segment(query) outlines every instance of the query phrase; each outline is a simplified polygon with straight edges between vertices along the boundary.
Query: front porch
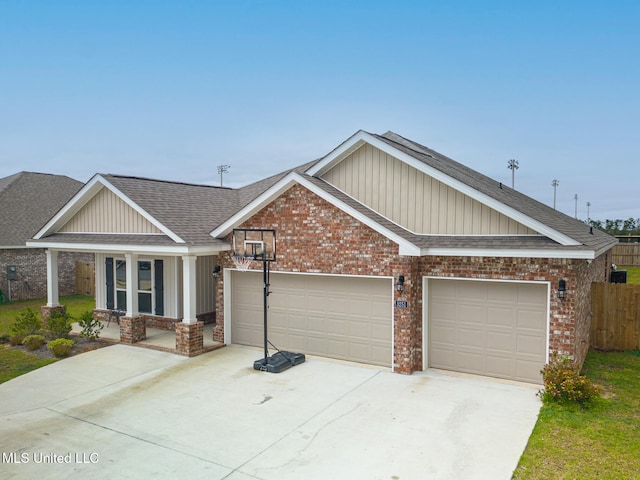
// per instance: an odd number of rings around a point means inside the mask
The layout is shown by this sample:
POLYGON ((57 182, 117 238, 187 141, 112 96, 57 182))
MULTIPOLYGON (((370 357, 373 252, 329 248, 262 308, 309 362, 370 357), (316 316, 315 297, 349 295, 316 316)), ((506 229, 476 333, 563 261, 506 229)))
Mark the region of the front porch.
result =
MULTIPOLYGON (((176 331, 148 327, 146 330, 146 338, 132 345, 174 353, 178 353, 176 349, 176 331)), ((203 353, 215 350, 224 346, 224 343, 213 341, 213 331, 216 324, 205 324, 203 328, 203 353)), ((120 343, 120 325, 115 321, 103 322, 104 327, 100 334, 100 338, 118 343, 120 343)), ((77 323, 72 323, 72 334, 80 334, 80 328, 77 323)))

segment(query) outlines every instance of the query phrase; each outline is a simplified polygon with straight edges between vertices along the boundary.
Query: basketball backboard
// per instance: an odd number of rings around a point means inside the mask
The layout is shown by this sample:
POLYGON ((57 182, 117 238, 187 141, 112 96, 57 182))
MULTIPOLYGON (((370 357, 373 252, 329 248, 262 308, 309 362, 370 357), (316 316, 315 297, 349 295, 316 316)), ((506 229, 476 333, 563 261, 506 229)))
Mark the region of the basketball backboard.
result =
POLYGON ((233 250, 232 255, 236 257, 249 257, 254 260, 271 262, 276 261, 276 237, 275 230, 265 229, 233 229, 233 250))

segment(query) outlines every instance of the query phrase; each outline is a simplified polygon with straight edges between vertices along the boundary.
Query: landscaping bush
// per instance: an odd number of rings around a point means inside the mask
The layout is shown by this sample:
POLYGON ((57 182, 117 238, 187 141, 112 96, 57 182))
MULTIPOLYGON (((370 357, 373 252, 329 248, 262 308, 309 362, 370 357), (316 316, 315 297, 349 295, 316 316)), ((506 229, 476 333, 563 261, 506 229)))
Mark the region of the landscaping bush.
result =
POLYGON ((81 328, 80 336, 84 337, 90 340, 94 340, 99 338, 100 333, 104 326, 100 320, 94 319, 92 311, 84 311, 80 316, 78 323, 81 328))
POLYGON ((62 338, 58 338, 58 339, 47 342, 47 348, 57 357, 66 357, 70 352, 74 344, 73 340, 62 338))
POLYGON ((23 340, 26 336, 38 334, 42 327, 41 321, 37 314, 30 308, 27 308, 24 312, 17 315, 11 328, 11 332, 15 337, 21 336, 23 340))
POLYGON ((576 365, 570 357, 565 355, 559 355, 554 352, 550 361, 541 371, 545 388, 538 393, 544 403, 553 402, 574 402, 583 405, 587 402, 600 396, 600 388, 592 383, 587 377, 580 375, 579 371, 576 365))
POLYGON ((29 335, 23 339, 22 344, 26 346, 27 349, 31 351, 39 349, 43 345, 45 338, 41 335, 29 335))
POLYGON ((54 309, 44 323, 46 332, 49 339, 67 338, 72 329, 72 320, 66 312, 64 313, 54 309))
POLYGON ((9 338, 9 342, 11 346, 14 346, 21 345, 26 335, 20 335, 13 335, 9 338))

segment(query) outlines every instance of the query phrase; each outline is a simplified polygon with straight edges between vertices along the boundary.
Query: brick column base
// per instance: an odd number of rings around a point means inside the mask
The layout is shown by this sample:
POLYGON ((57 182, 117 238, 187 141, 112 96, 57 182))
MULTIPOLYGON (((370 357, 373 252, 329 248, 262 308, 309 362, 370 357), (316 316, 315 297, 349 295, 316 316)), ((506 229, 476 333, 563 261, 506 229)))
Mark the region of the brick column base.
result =
POLYGON ((223 325, 217 323, 213 329, 213 341, 224 343, 224 330, 223 325))
POLYGON ((66 312, 66 307, 63 305, 56 306, 52 307, 48 306, 44 305, 46 306, 41 306, 41 318, 43 322, 47 319, 50 318, 52 312, 56 311, 59 312, 64 315, 66 312))
POLYGON ((146 326, 144 317, 140 316, 134 317, 121 316, 120 319, 120 342, 128 344, 132 344, 146 339, 146 326))
POLYGON ((204 322, 200 321, 196 323, 188 323, 180 322, 176 323, 176 327, 175 331, 176 335, 176 353, 190 357, 192 357, 203 353, 204 349, 203 338, 204 326, 204 322))

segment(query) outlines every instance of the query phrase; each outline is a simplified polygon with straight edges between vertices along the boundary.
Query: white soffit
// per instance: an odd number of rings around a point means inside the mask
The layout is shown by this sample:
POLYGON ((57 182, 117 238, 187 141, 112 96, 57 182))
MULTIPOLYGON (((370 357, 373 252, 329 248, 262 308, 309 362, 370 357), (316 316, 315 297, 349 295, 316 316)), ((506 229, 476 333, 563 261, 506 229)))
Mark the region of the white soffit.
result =
POLYGON ((326 172, 365 143, 369 144, 422 172, 501 213, 514 220, 565 246, 582 245, 572 238, 506 205, 458 180, 457 180, 434 168, 397 149, 363 130, 359 131, 330 153, 322 160, 305 172, 312 176, 320 176, 326 172))
POLYGON ((34 237, 34 239, 40 239, 48 234, 55 233, 71 219, 75 215, 103 188, 107 188, 129 206, 173 240, 177 243, 185 243, 184 240, 152 216, 145 210, 133 201, 99 174, 97 174, 46 224, 34 237))

